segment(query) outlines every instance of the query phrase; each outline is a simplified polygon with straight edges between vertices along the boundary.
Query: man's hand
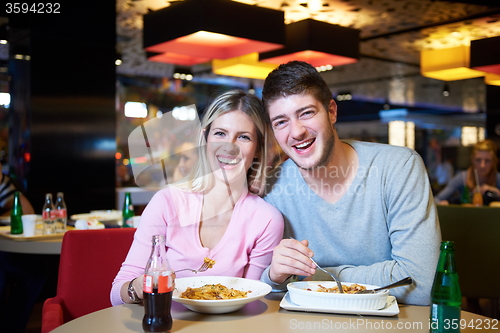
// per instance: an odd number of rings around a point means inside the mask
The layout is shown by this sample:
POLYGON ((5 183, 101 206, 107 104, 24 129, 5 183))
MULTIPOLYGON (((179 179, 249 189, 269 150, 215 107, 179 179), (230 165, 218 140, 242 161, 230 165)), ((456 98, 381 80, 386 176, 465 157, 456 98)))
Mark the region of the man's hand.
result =
POLYGON ((298 275, 309 276, 315 273, 315 266, 309 258, 315 254, 308 248, 308 241, 304 240, 300 242, 293 239, 283 239, 278 246, 275 247, 273 251, 273 255, 269 274, 272 281, 276 283, 282 283, 291 275, 298 275))

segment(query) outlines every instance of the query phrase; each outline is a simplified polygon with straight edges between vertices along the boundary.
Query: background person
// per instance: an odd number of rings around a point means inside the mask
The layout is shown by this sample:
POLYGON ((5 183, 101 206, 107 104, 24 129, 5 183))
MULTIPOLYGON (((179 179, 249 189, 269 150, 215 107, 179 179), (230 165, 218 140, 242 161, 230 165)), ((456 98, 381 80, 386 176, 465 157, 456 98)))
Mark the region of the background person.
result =
MULTIPOLYGON (((454 196, 458 199, 466 186, 472 198, 472 193, 476 188, 476 181, 474 171, 475 168, 478 174, 480 191, 483 196, 488 192, 494 197, 500 198, 500 174, 497 170, 498 163, 497 148, 493 141, 488 139, 477 143, 473 147, 471 157, 471 165, 467 170, 459 172, 453 177, 442 191, 436 195, 435 199, 436 203, 443 205, 448 205, 452 201, 452 203, 460 203, 452 200, 454 196)), ((483 200, 486 203, 492 200, 483 200)))
MULTIPOLYGON (((444 188, 453 176, 454 174, 454 167, 453 167, 451 158, 448 156, 446 154, 443 158, 442 162, 437 165, 435 173, 436 184, 437 188, 436 190, 440 190, 444 189, 444 188)), ((434 192, 432 193, 438 193, 436 192, 438 191, 434 192)))
POLYGON ((177 150, 176 148, 176 153, 179 158, 179 162, 174 170, 173 177, 174 183, 188 176, 191 171, 195 165, 198 159, 198 148, 191 142, 183 142, 177 150))
MULTIPOLYGON (((1 173, 0 188, 0 216, 9 216, 13 205, 14 199, 14 192, 19 191, 16 187, 13 181, 10 177, 5 174, 1 173)), ((20 199, 23 210, 23 214, 34 214, 34 210, 31 204, 27 198, 20 192, 20 199)), ((0 170, 2 169, 2 165, 0 163, 0 170)))
MULTIPOLYGON (((2 323, 2 329, 6 332, 24 332, 26 326, 33 307, 41 293, 47 279, 49 272, 49 263, 45 260, 46 258, 28 254, 4 252, 0 251, 0 319, 2 323)), ((5 216, 9 216, 13 205, 14 197, 14 192, 19 190, 15 185, 13 180, 8 176, 2 173, 0 183, 0 215, 5 216)), ((23 210, 23 214, 34 214, 34 210, 28 199, 21 193, 20 198, 23 210)))
MULTIPOLYGON (((266 179, 268 126, 264 118, 261 101, 256 97, 235 89, 221 95, 210 105, 201 122, 202 132, 199 143, 200 153, 197 163, 188 177, 187 182, 177 183, 157 192, 144 211, 132 245, 127 257, 113 283, 111 294, 111 304, 133 303, 126 290, 131 282, 138 296, 142 298, 143 273, 151 250, 151 239, 153 235, 162 234, 166 236, 167 257, 173 269, 199 268, 206 257, 217 261, 212 269, 196 275, 219 275, 259 279, 262 272, 270 263, 273 249, 279 242, 283 233, 283 218, 279 211, 258 196, 263 193, 266 179)), ((178 277, 193 276, 192 271, 177 272, 178 277)))
POLYGON ((426 305, 430 303, 430 293, 439 253, 440 231, 427 173, 421 158, 416 152, 408 148, 357 141, 340 141, 334 125, 337 120, 337 106, 326 83, 314 67, 304 62, 293 61, 279 66, 269 74, 264 83, 263 100, 275 137, 282 149, 290 157, 276 171, 276 180, 264 199, 282 211, 285 218, 285 237, 275 249, 270 267, 263 273, 262 280, 272 285, 275 290, 284 290, 290 275, 301 275, 317 280, 332 280, 324 276, 320 276, 309 258, 313 256, 318 264, 335 274, 343 281, 383 286, 409 276, 414 280, 414 285, 394 289, 390 292, 400 301, 411 304, 426 305))

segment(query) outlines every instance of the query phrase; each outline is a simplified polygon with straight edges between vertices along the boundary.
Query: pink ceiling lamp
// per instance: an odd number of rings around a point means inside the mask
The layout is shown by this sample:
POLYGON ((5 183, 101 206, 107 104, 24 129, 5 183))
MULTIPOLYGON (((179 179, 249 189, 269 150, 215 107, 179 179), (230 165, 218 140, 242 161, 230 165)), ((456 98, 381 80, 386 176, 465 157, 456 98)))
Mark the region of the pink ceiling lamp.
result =
POLYGON ((227 59, 255 52, 265 52, 283 47, 285 38, 284 12, 261 7, 248 5, 228 0, 186 0, 144 15, 144 27, 143 32, 144 48, 148 53, 149 60, 182 65, 192 65, 206 62, 212 59, 227 59))

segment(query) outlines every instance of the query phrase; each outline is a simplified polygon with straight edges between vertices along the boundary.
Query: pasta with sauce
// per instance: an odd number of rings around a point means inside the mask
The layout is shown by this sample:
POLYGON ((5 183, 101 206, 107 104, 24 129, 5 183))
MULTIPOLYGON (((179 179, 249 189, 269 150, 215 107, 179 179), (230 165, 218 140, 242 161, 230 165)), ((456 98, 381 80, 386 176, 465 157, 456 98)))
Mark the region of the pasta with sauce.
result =
MULTIPOLYGON (((351 294, 353 294, 359 291, 366 290, 366 287, 358 284, 351 284, 350 286, 344 285, 342 285, 342 290, 343 288, 344 293, 351 294)), ((315 291, 319 292, 334 293, 339 293, 338 287, 336 286, 335 286, 331 288, 327 288, 321 285, 318 285, 319 288, 315 291)), ((312 290, 308 288, 307 290, 312 291, 312 290)))
POLYGON ((192 288, 188 287, 185 292, 181 293, 181 298, 193 299, 206 300, 220 300, 241 298, 245 298, 250 291, 243 291, 232 289, 220 284, 208 284, 198 288, 192 288))

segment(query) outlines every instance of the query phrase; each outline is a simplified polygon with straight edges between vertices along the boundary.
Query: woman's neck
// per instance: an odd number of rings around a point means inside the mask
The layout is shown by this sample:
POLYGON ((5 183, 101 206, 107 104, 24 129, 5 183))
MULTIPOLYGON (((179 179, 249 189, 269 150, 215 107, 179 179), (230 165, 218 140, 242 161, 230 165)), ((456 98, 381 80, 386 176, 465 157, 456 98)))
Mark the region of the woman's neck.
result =
POLYGON ((204 220, 221 214, 230 210, 232 211, 237 202, 240 198, 248 193, 248 187, 246 183, 246 178, 242 181, 234 181, 229 184, 218 180, 216 180, 213 187, 203 193, 203 199, 202 216, 204 220))

